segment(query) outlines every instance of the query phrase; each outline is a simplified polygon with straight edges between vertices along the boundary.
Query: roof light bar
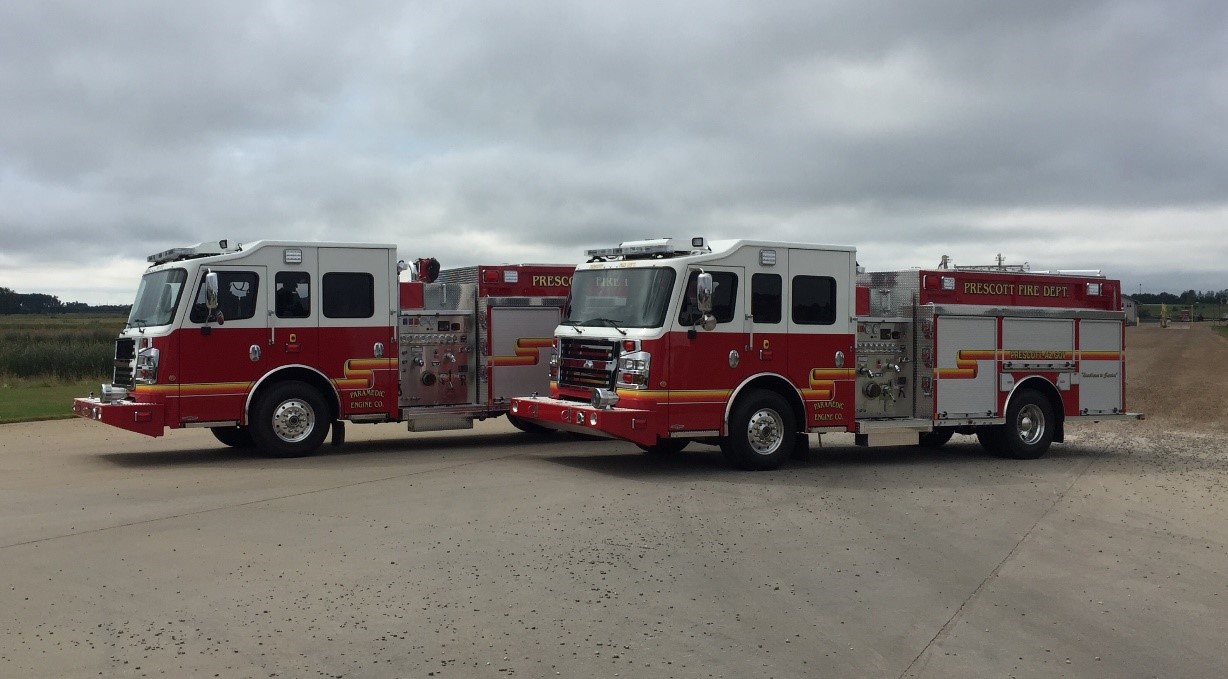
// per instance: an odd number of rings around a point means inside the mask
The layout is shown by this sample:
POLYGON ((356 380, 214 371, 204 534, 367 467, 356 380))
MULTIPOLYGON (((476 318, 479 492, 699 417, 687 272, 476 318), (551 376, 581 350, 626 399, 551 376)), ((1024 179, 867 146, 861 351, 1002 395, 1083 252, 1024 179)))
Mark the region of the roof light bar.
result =
POLYGON ((656 256, 669 256, 681 254, 690 254, 706 247, 702 238, 691 238, 690 247, 685 246, 685 241, 677 243, 672 238, 659 238, 619 243, 618 247, 586 250, 585 254, 592 258, 611 258, 620 257, 625 259, 644 258, 656 256))
POLYGON ((200 243, 194 246, 188 247, 173 248, 148 256, 147 261, 152 265, 157 265, 187 259, 231 253, 241 251, 241 244, 231 247, 228 240, 223 239, 214 243, 200 243))

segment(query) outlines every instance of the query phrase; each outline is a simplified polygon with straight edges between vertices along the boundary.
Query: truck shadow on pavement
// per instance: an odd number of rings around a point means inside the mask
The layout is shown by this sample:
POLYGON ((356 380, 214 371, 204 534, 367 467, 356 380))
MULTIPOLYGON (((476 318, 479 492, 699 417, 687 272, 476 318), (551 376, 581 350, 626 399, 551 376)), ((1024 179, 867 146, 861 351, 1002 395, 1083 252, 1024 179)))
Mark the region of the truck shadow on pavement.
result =
POLYGON ((714 480, 743 484, 771 485, 820 484, 856 478, 873 483, 883 481, 884 473, 898 478, 902 469, 915 468, 917 480, 925 479, 925 486, 946 478, 955 486, 958 478, 970 475, 999 478, 1004 482, 1016 482, 1020 476, 1057 470, 1093 460, 1111 458, 1113 451, 1078 445, 1056 445, 1038 461, 1005 459, 986 453, 976 442, 962 443, 954 442, 937 450, 911 446, 872 448, 849 446, 812 447, 806 456, 789 460, 777 470, 762 472, 743 471, 729 464, 717 447, 695 444, 672 456, 656 457, 645 454, 632 446, 621 447, 618 452, 595 451, 587 454, 541 454, 538 459, 599 474, 650 481, 714 480))
POLYGON ((348 442, 338 448, 326 444, 310 457, 276 458, 250 448, 217 447, 97 454, 97 459, 119 467, 138 468, 213 466, 279 466, 289 469, 316 467, 332 469, 338 461, 351 462, 437 461, 478 462, 484 459, 504 459, 510 456, 568 466, 597 473, 649 480, 672 480, 718 476, 741 482, 770 483, 836 471, 859 471, 908 467, 935 469, 1027 473, 1031 465, 1110 456, 1113 452, 1075 444, 1056 445, 1040 460, 1006 460, 986 453, 974 442, 953 442, 937 450, 913 446, 874 448, 860 448, 849 445, 812 446, 807 457, 788 460, 779 470, 767 472, 745 472, 729 465, 717 447, 695 443, 677 455, 657 457, 644 454, 631 444, 612 440, 584 440, 561 436, 538 436, 520 433, 435 435, 428 438, 393 438, 348 442))
POLYGON ((556 445, 564 439, 520 433, 495 433, 491 434, 465 434, 434 436, 427 438, 406 437, 348 442, 340 446, 324 445, 312 455, 294 458, 280 458, 264 454, 254 448, 231 448, 218 443, 216 447, 137 452, 109 453, 98 454, 96 458, 116 466, 133 468, 152 467, 165 467, 252 463, 263 465, 283 465, 295 468, 312 466, 313 462, 368 455, 383 461, 442 454, 469 453, 478 458, 492 450, 527 448, 526 452, 533 452, 540 445, 556 445))

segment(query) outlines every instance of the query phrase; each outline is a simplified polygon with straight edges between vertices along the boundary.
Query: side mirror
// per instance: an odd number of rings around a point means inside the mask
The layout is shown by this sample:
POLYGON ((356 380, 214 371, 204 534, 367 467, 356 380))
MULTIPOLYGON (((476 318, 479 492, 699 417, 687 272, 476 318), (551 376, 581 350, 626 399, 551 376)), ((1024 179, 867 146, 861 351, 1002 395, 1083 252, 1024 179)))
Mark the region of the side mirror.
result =
POLYGON ((218 275, 214 272, 208 272, 205 277, 206 305, 207 309, 211 312, 217 309, 218 305, 219 286, 218 275))
POLYGON ((715 285, 711 273, 702 272, 697 275, 696 290, 696 301, 698 309, 702 315, 701 325, 705 330, 712 331, 716 326, 716 319, 711 313, 713 309, 713 294, 715 285))
POLYGON ((698 274, 696 287, 697 303, 698 310, 703 314, 707 315, 711 313, 713 306, 713 296, 714 284, 712 275, 706 272, 698 274))
POLYGON ((221 313, 218 309, 219 305, 218 294, 219 296, 219 285, 218 274, 215 272, 207 272, 205 276, 205 289, 206 299, 205 304, 207 309, 206 324, 202 329, 202 334, 209 334, 210 330, 207 324, 211 321, 215 321, 219 326, 224 323, 224 319, 221 313))

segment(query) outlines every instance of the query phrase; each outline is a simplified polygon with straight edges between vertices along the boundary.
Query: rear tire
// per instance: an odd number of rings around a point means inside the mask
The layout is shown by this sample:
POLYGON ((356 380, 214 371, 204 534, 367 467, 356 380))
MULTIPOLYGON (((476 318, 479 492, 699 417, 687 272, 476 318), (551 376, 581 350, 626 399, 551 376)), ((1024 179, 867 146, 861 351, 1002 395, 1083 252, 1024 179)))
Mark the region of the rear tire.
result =
POLYGON ((728 434, 721 444, 722 452, 735 466, 747 470, 770 470, 778 468, 796 447, 797 431, 792 410, 784 398, 775 392, 763 390, 755 390, 742 396, 735 405, 730 417, 728 434))
POLYGON ((996 455, 1000 454, 1002 434, 1003 427, 999 425, 993 426, 981 426, 976 428, 975 434, 978 441, 982 448, 987 452, 996 455))
POLYGON ((294 381, 288 381, 273 386, 257 400, 250 423, 250 432, 255 443, 266 454, 277 457, 296 457, 310 455, 317 450, 328 433, 331 416, 330 410, 318 391, 305 383, 294 381))
POLYGON ((518 416, 514 415, 509 412, 506 415, 507 420, 517 429, 525 433, 537 435, 543 435, 552 433, 556 431, 532 422, 525 420, 518 416))
POLYGON ((938 427, 929 432, 922 432, 919 437, 918 445, 925 448, 936 449, 940 448, 948 442, 952 437, 954 433, 954 429, 947 427, 938 427))
POLYGON ((227 446, 237 448, 248 448, 254 445, 251 433, 247 427, 239 426, 223 426, 219 427, 211 427, 210 430, 213 435, 218 441, 227 446))
POLYGON ((1007 409, 1005 425, 1001 432, 999 454, 1005 457, 1015 459, 1037 459, 1045 453, 1053 441, 1056 423, 1052 406, 1044 396, 1032 389, 1025 389, 1015 394, 1007 409))

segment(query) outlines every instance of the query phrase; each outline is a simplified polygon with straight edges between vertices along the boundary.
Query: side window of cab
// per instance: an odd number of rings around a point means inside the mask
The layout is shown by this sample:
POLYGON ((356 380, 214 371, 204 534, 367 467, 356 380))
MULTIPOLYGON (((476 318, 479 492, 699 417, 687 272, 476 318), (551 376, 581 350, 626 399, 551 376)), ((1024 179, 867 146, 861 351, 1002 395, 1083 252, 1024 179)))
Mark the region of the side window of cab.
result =
POLYGON ((837 286, 834 278, 826 276, 797 275, 792 280, 792 321, 799 325, 833 325, 836 319, 837 295, 837 286))
POLYGON ((278 318, 306 318, 310 316, 310 273, 298 271, 284 271, 276 273, 274 281, 275 289, 275 313, 278 318))
MULTIPOLYGON (((725 323, 730 322, 734 319, 737 294, 738 279, 735 273, 716 271, 712 273, 714 286, 712 313, 718 323, 725 323)), ((696 305, 696 289, 699 272, 693 271, 689 276, 682 303, 678 321, 682 326, 691 326, 701 321, 701 316, 696 305)))
MULTIPOLYGON (((259 291, 259 277, 255 272, 233 271, 219 271, 218 276, 219 287, 218 294, 218 311, 224 320, 242 320, 254 317, 259 291)), ((208 315, 205 287, 202 279, 188 319, 194 323, 205 323, 208 315)))

